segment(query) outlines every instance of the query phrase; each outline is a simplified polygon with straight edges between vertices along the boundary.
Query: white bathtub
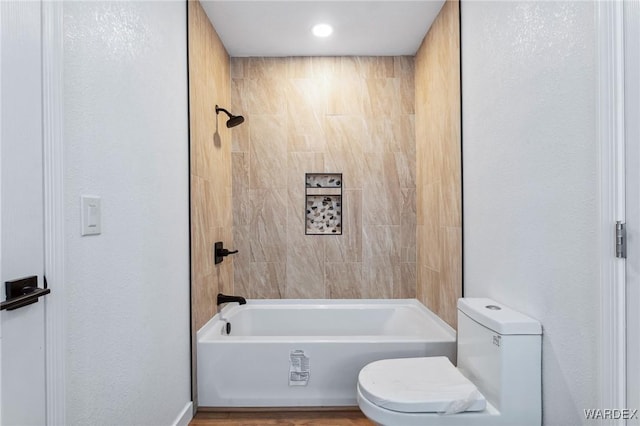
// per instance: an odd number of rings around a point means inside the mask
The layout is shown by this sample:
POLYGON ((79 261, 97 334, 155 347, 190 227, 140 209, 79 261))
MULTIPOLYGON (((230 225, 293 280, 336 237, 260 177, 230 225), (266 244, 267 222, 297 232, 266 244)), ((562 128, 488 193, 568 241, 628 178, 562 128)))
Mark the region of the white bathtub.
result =
POLYGON ((455 331, 418 301, 411 299, 401 300, 248 300, 246 305, 230 304, 221 311, 222 317, 232 324, 230 336, 224 333, 226 325, 217 314, 197 332, 197 365, 198 403, 200 407, 261 407, 356 406, 356 386, 358 372, 367 364, 379 359, 438 355, 447 356, 454 364, 456 360, 455 331), (307 362, 297 363, 305 357, 307 362))

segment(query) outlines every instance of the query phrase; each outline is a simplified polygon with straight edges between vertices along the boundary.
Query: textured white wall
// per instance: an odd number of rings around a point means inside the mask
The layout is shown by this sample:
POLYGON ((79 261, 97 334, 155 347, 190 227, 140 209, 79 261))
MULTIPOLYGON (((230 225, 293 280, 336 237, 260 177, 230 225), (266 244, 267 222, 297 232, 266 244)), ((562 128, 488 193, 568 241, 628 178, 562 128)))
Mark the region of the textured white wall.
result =
POLYGON ((464 225, 464 264, 465 296, 488 296, 541 320, 543 327, 543 416, 545 425, 575 425, 585 422, 582 409, 597 406, 598 382, 599 308, 597 230, 598 220, 595 109, 596 76, 595 9, 593 2, 462 2, 462 46, 464 225))
POLYGON ((64 25, 66 238, 67 316, 67 417, 69 424, 158 425, 172 423, 190 400, 188 169, 186 43, 186 5, 181 2, 64 2, 64 25), (80 197, 83 193, 102 196, 102 236, 80 237, 80 197))

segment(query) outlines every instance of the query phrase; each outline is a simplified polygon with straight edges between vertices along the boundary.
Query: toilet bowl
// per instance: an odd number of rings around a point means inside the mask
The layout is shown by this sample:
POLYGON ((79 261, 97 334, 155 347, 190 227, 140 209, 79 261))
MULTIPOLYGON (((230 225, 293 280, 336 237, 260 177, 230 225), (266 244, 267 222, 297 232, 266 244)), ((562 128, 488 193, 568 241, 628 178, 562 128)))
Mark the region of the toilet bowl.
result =
POLYGON ((458 300, 458 366, 454 366, 446 357, 431 357, 381 360, 367 365, 360 371, 357 389, 357 397, 360 408, 367 417, 379 425, 388 426, 495 426, 504 425, 537 426, 541 425, 541 326, 539 322, 490 299, 482 298, 464 298, 458 300))

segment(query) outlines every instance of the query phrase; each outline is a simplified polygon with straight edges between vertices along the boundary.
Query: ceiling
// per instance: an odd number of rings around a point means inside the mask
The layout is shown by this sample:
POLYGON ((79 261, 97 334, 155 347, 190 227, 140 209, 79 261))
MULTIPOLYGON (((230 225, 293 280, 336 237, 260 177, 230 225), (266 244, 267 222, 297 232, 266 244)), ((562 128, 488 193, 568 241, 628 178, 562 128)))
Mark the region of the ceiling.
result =
POLYGON ((201 0, 203 7, 231 57, 266 56, 381 56, 414 55, 445 0, 375 1, 331 1, 295 0, 285 1, 201 0), (334 27, 333 34, 326 38, 318 38, 312 35, 311 28, 318 23, 328 23, 334 27))

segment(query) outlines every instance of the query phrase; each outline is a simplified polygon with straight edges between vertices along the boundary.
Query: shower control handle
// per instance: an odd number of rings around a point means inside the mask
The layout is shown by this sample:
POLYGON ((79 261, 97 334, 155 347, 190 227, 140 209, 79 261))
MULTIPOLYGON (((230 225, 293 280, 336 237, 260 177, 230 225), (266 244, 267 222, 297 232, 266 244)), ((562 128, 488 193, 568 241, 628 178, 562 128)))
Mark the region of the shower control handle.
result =
POLYGON ((223 247, 223 243, 221 242, 216 242, 214 245, 214 263, 217 264, 221 263, 224 259, 224 257, 228 256, 229 255, 238 253, 238 250, 235 250, 231 251, 223 247))
POLYGON ((230 251, 227 249, 222 249, 218 251, 218 255, 222 257, 225 257, 231 254, 235 254, 238 253, 238 250, 230 251))

